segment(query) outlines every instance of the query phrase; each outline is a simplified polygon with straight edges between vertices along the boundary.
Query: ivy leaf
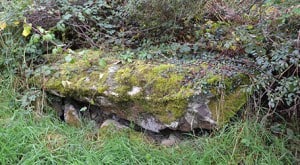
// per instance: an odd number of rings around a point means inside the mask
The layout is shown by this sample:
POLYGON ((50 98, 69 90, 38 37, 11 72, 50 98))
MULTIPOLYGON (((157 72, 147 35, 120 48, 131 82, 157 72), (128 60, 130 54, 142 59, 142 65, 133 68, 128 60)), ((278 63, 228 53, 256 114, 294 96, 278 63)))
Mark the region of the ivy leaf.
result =
POLYGON ((50 41, 54 39, 54 35, 49 33, 44 35, 43 36, 43 40, 46 41, 50 41))
POLYGON ((45 33, 45 29, 41 28, 43 27, 38 26, 37 29, 38 29, 40 33, 45 33))
POLYGON ((180 51, 179 49, 180 53, 188 53, 192 50, 191 49, 187 44, 183 44, 185 45, 181 46, 180 51))
POLYGON ((31 33, 32 25, 30 24, 24 24, 23 26, 23 30, 22 34, 25 38, 26 37, 31 33))
POLYGON ((65 32, 66 28, 64 23, 60 22, 59 23, 58 22, 56 26, 57 30, 58 30, 62 32, 65 32))
POLYGON ((66 14, 62 16, 62 19, 65 20, 69 20, 72 16, 72 14, 66 14))

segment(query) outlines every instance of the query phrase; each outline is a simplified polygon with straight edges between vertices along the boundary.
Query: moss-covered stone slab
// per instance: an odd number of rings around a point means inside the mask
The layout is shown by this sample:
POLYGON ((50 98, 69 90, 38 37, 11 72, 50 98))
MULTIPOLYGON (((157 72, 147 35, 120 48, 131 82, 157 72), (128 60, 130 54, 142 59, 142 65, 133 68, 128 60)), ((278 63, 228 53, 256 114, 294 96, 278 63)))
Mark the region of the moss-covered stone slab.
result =
POLYGON ((228 76, 221 74, 216 74, 206 63, 189 66, 141 61, 137 60, 131 63, 123 63, 117 59, 102 56, 105 52, 90 50, 80 51, 58 56, 47 65, 47 70, 40 68, 36 70, 36 75, 31 79, 33 83, 51 93, 61 97, 71 98, 83 102, 99 107, 99 111, 116 115, 120 118, 128 120, 148 130, 156 132, 167 128, 175 130, 188 131, 198 128, 211 129, 219 125, 226 123, 247 101, 247 95, 242 88, 248 83, 247 77, 241 73, 235 73, 228 76), (195 77, 195 73, 202 76, 195 77))

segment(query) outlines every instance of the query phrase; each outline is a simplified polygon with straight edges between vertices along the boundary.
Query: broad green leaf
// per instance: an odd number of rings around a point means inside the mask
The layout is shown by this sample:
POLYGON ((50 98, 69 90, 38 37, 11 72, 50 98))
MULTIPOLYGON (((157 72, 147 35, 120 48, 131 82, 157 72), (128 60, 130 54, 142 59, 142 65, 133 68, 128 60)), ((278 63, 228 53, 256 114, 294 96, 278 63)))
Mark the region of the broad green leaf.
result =
POLYGON ((43 40, 46 41, 50 41, 54 39, 54 35, 50 34, 47 34, 43 35, 43 40))
POLYGON ((32 35, 31 39, 32 43, 38 43, 40 40, 41 36, 39 34, 36 34, 32 35))

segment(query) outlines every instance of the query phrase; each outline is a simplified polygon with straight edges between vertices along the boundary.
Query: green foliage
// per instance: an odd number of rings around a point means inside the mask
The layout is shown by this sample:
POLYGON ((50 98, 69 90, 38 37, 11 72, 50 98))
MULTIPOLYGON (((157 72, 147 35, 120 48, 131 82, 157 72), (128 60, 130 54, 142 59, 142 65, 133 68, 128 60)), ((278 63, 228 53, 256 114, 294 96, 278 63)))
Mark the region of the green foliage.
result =
POLYGON ((245 46, 245 52, 251 55, 255 61, 255 66, 259 74, 253 78, 253 90, 258 93, 262 91, 266 92, 259 97, 267 98, 267 105, 268 109, 274 109, 278 111, 284 109, 289 109, 295 112, 299 109, 298 105, 300 101, 299 93, 300 77, 299 67, 300 61, 299 45, 298 45, 300 33, 299 32, 300 25, 298 20, 300 15, 297 11, 297 6, 295 2, 289 1, 284 2, 278 1, 268 1, 263 7, 265 10, 264 16, 259 24, 257 24, 255 28, 251 29, 248 33, 243 33, 247 31, 242 31, 242 40, 245 46))
POLYGON ((32 23, 33 27, 41 27, 48 30, 52 31, 60 41, 67 45, 64 45, 71 48, 94 47, 100 47, 101 44, 117 44, 115 43, 121 44, 122 41, 119 39, 124 33, 120 31, 122 20, 120 16, 120 11, 121 1, 114 1, 108 2, 104 0, 94 1, 89 0, 83 1, 55 0, 51 0, 53 1, 47 2, 39 3, 26 14, 26 16, 29 22, 32 23), (43 20, 43 16, 47 18, 48 23, 43 20))
POLYGON ((7 0, 2 0, 0 3, 0 14, 1 12, 0 21, 2 22, 6 22, 6 24, 10 25, 15 24, 19 21, 24 19, 24 13, 25 13, 28 6, 32 4, 32 0, 11 0, 13 1, 7 0))
POLYGON ((204 1, 194 0, 189 1, 179 0, 129 0, 125 8, 128 12, 128 16, 135 21, 138 21, 141 27, 146 28, 154 28, 152 27, 159 28, 165 30, 175 30, 171 28, 178 28, 178 23, 187 23, 192 19, 197 16, 201 16, 205 2, 204 1))
POLYGON ((299 98, 300 90, 299 66, 300 60, 300 55, 299 50, 293 48, 290 42, 283 43, 275 50, 271 51, 270 57, 264 56, 257 58, 257 63, 260 68, 262 72, 254 80, 255 86, 266 90, 268 98, 268 104, 270 108, 281 108, 277 106, 290 106, 298 104, 300 97, 299 98))
POLYGON ((55 44, 58 50, 59 45, 54 42, 55 38, 54 34, 50 31, 46 31, 40 27, 33 27, 32 24, 27 22, 26 19, 25 14, 29 9, 31 7, 32 1, 28 0, 26 1, 1 1, 0 7, 2 7, 3 11, 0 17, 0 22, 1 26, 0 31, 1 36, 0 37, 0 49, 1 53, 0 57, 0 69, 5 65, 7 69, 11 69, 15 70, 19 69, 27 69, 34 62, 39 61, 41 55, 48 52, 55 44), (49 45, 50 42, 53 42, 53 44, 49 45))
POLYGON ((129 62, 129 63, 133 62, 133 59, 135 55, 134 52, 127 50, 129 51, 127 51, 120 55, 120 59, 124 62, 129 62))
POLYGON ((35 108, 33 104, 36 100, 37 102, 37 98, 40 97, 42 92, 40 90, 32 88, 32 89, 25 92, 22 97, 20 101, 21 101, 21 107, 27 109, 27 110, 36 108, 36 106, 35 108))
POLYGON ((26 44, 24 40, 24 38, 20 37, 21 33, 21 29, 17 28, 18 27, 14 27, 12 28, 7 28, 1 31, 0 32, 0 70, 12 70, 16 71, 20 67, 20 63, 22 64, 24 57, 24 49, 23 49, 26 44))
POLYGON ((21 37, 22 31, 20 27, 20 21, 23 17, 24 10, 29 2, 30 1, 18 1, 14 2, 10 1, 1 1, 0 4, 0 60, 0 71, 9 69, 10 70, 17 70, 21 61, 23 60, 24 56, 24 50, 23 48, 26 43, 24 38, 21 37))

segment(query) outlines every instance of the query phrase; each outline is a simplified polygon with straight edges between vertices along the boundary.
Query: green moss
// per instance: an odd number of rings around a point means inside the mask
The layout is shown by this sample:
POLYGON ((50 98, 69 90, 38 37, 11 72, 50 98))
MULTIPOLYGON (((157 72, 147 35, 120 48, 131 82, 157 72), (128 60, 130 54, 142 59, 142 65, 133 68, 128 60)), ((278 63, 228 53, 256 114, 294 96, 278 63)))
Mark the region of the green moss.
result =
POLYGON ((188 102, 187 99, 174 99, 176 100, 171 100, 167 103, 164 115, 160 116, 159 115, 160 120, 166 123, 170 124, 171 121, 175 121, 175 120, 180 118, 181 117, 185 114, 185 110, 187 107, 188 102))
POLYGON ((106 86, 100 86, 97 88, 97 92, 100 94, 104 93, 108 88, 108 86, 104 85, 106 86))
POLYGON ((100 76, 102 73, 98 71, 95 71, 91 72, 82 72, 82 74, 79 74, 72 79, 70 81, 75 83, 73 89, 74 87, 74 91, 76 91, 76 95, 79 96, 94 96, 102 93, 108 88, 105 84, 106 78, 105 76, 100 76))
POLYGON ((229 119, 235 115, 237 111, 241 109, 243 105, 247 102, 247 93, 242 90, 241 86, 249 83, 249 79, 246 75, 242 74, 237 74, 237 75, 229 77, 218 75, 213 75, 207 79, 207 82, 209 86, 210 92, 211 93, 215 96, 214 98, 210 99, 209 105, 208 105, 212 113, 214 119, 221 125, 229 121, 229 119), (224 88, 220 88, 218 89, 219 84, 223 84, 224 88))
POLYGON ((121 100, 131 100, 138 104, 140 108, 143 113, 149 113, 154 115, 161 121, 165 123, 169 123, 183 116, 185 112, 188 103, 186 99, 194 93, 186 87, 182 87, 182 82, 184 78, 183 74, 179 73, 176 73, 176 68, 174 65, 168 64, 155 65, 147 64, 140 62, 135 62, 137 63, 127 65, 122 67, 115 75, 115 79, 118 83, 118 87, 114 91, 120 95, 121 100), (144 90, 137 94, 138 95, 129 96, 127 92, 131 91, 133 86, 141 87, 144 90), (147 98, 143 100, 139 98, 147 98))
POLYGON ((138 86, 140 85, 138 81, 136 76, 134 75, 132 66, 127 66, 129 67, 126 67, 117 71, 117 73, 115 75, 115 80, 118 84, 117 88, 116 88, 115 92, 122 96, 124 98, 129 97, 127 93, 131 90, 133 86, 138 86))
POLYGON ((94 67, 94 64, 100 56, 101 52, 97 51, 83 50, 72 55, 72 58, 74 58, 74 62, 67 62, 63 59, 61 59, 60 64, 56 67, 58 68, 56 73, 50 77, 45 86, 49 90, 54 90, 58 92, 63 95, 68 95, 72 97, 90 96, 94 96, 102 93, 108 88, 105 82, 107 78, 107 73, 103 72, 104 69, 102 69, 99 67, 94 67))
POLYGON ((46 85, 45 83, 46 90, 50 91, 52 90, 57 91, 62 95, 63 95, 67 94, 67 90, 63 87, 62 82, 61 80, 60 82, 60 79, 51 78, 49 81, 47 81, 46 85))
POLYGON ((218 82, 220 82, 222 79, 221 75, 210 75, 209 78, 208 77, 206 81, 208 85, 209 83, 210 85, 215 84, 218 82))
POLYGON ((138 112, 143 113, 148 113, 153 115, 162 122, 170 124, 171 122, 176 120, 183 116, 187 107, 186 107, 188 102, 186 99, 182 99, 180 100, 177 99, 173 100, 164 101, 146 100, 134 100, 136 106, 137 104, 140 109, 137 109, 138 112))
POLYGON ((143 91, 145 96, 152 99, 158 99, 167 100, 170 98, 174 97, 181 88, 181 82, 184 77, 180 74, 174 74, 174 69, 175 69, 173 65, 165 64, 154 66, 147 64, 142 64, 138 63, 126 66, 125 66, 116 73, 115 78, 116 82, 118 82, 118 86, 116 90, 117 93, 124 97, 129 97, 127 94, 132 88, 134 86, 142 87, 145 91, 143 91))
POLYGON ((139 79, 140 77, 145 83, 145 90, 150 91, 150 95, 147 96, 151 98, 152 99, 158 99, 169 100, 175 97, 178 92, 181 91, 182 85, 181 85, 184 78, 183 74, 179 73, 176 73, 176 68, 174 65, 168 64, 160 64, 162 65, 152 66, 145 66, 139 65, 137 69, 139 71, 141 71, 137 74, 139 79))
POLYGON ((220 96, 216 97, 210 101, 208 105, 212 113, 213 118, 216 120, 219 125, 221 125, 229 121, 236 113, 239 110, 244 106, 247 101, 247 93, 245 92, 241 89, 237 89, 236 91, 230 94, 224 96, 220 96))

